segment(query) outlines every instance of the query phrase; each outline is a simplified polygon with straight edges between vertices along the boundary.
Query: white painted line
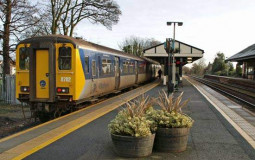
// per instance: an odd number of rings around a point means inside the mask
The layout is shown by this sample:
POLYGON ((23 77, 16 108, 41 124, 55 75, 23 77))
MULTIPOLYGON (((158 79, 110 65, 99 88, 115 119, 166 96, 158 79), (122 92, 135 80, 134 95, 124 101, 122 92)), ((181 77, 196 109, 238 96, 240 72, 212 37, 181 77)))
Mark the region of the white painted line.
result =
MULTIPOLYGON (((236 123, 223 111, 208 97, 203 93, 202 88, 200 89, 186 77, 184 78, 195 87, 209 102, 216 108, 229 123, 237 130, 250 145, 255 149, 255 143, 254 139, 250 136, 236 123)), ((247 124, 248 122, 244 120, 247 124)))

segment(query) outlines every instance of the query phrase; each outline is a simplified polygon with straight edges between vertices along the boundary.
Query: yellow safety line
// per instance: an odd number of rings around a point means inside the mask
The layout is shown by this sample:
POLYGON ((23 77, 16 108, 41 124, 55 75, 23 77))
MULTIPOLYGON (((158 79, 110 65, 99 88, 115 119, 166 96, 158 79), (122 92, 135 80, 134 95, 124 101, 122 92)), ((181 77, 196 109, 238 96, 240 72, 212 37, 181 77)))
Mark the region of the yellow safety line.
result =
MULTIPOLYGON (((123 94, 128 93, 128 91, 117 96, 104 100, 95 104, 93 104, 84 108, 73 112, 63 116, 57 118, 47 122, 41 124, 31 128, 25 130, 9 136, 4 138, 0 139, 0 143, 2 142, 18 136, 26 133, 33 130, 44 126, 54 122, 62 119, 67 117, 81 112, 95 106, 96 105, 98 105, 106 101, 108 101, 114 98, 120 97, 123 94)), ((146 87, 152 84, 147 84, 149 85, 142 86, 135 89, 136 90, 140 89, 141 88, 146 87)), ((134 91, 133 89, 132 91, 134 91)))
POLYGON ((243 138, 255 149, 255 141, 237 124, 223 111, 207 96, 193 83, 189 80, 188 79, 187 77, 186 80, 194 86, 208 101, 216 108, 229 123, 240 133, 240 136, 241 134, 243 138))
MULTIPOLYGON (((82 123, 78 124, 78 125, 71 128, 54 137, 43 143, 33 148, 32 149, 25 152, 14 158, 13 160, 19 160, 24 158, 32 154, 41 149, 58 140, 74 131, 89 123, 94 120, 104 115, 117 108, 125 103, 126 102, 121 102, 121 103, 114 106, 112 108, 105 111, 97 114, 97 115, 93 117, 88 119, 82 123)), ((129 100, 133 99, 138 96, 150 90, 160 84, 158 83, 155 84, 144 90, 136 95, 132 96, 129 100)), ((147 85, 146 87, 148 87, 147 85)), ((7 150, 6 152, 8 152, 7 150)))

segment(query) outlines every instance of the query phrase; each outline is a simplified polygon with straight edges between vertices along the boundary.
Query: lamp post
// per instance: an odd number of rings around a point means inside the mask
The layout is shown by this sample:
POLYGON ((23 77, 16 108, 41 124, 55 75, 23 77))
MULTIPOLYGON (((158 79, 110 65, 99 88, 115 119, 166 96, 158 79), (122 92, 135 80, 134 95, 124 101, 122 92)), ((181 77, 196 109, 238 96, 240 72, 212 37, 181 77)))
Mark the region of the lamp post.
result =
POLYGON ((175 58, 174 57, 175 41, 175 27, 177 23, 179 27, 180 26, 184 25, 183 24, 183 22, 167 22, 167 26, 171 26, 172 24, 174 25, 173 32, 172 46, 168 52, 168 95, 174 91, 175 79, 175 69, 174 65, 175 61, 174 63, 175 58), (172 71, 171 73, 170 65, 172 65, 172 71))

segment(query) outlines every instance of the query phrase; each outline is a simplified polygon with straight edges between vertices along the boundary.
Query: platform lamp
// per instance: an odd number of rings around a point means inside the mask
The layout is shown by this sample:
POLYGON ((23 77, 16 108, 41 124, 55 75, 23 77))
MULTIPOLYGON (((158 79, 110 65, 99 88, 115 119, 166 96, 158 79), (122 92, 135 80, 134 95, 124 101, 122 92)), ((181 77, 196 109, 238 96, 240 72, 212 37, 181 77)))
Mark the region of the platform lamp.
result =
POLYGON ((175 68, 173 64, 174 62, 174 57, 175 41, 175 29, 176 23, 178 26, 182 26, 183 24, 183 22, 167 22, 167 26, 171 26, 172 24, 174 25, 173 32, 172 46, 168 52, 168 96, 171 92, 172 94, 174 90, 175 80, 175 68), (172 63, 172 74, 170 70, 170 66, 172 63))

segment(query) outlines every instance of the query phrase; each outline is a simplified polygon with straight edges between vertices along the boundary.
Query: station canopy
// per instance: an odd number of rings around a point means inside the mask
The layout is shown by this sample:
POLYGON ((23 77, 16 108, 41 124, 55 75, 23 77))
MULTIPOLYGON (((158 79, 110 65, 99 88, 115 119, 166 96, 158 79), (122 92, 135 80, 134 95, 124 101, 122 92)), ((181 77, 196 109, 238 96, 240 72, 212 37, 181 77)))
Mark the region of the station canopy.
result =
MULTIPOLYGON (((175 40, 175 50, 179 51, 178 52, 174 54, 177 62, 180 61, 184 64, 188 63, 187 62, 187 59, 191 60, 192 62, 203 57, 204 50, 198 48, 182 42, 177 40, 175 40)), ((144 50, 144 57, 146 57, 152 59, 161 63, 162 65, 164 60, 164 59, 168 57, 168 53, 166 51, 164 47, 164 43, 162 43, 151 47, 144 50)))
POLYGON ((239 52, 227 59, 227 61, 243 61, 253 59, 255 59, 255 44, 252 45, 239 52))

